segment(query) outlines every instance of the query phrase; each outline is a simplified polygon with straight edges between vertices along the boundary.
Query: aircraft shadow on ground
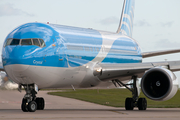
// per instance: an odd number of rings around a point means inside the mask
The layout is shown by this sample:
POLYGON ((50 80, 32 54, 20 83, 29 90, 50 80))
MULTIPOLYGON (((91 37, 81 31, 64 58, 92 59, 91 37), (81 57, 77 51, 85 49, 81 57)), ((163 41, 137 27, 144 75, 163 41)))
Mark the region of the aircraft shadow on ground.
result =
MULTIPOLYGON (((45 111, 44 112, 50 111, 48 112, 53 111, 51 112, 56 111, 56 112, 59 111, 72 111, 70 112, 75 111, 114 111, 129 112, 138 112, 136 111, 141 112, 180 112, 180 109, 174 110, 170 110, 169 108, 169 111, 166 107, 163 111, 163 109, 158 110, 160 109, 153 109, 155 110, 152 109, 148 110, 148 109, 144 111, 139 111, 138 109, 132 110, 128 110, 128 111, 124 109, 52 109, 38 110, 39 112, 43 111, 41 112, 45 111)), ((11 111, 21 111, 21 109, 0 109, 0 112, 11 111)))

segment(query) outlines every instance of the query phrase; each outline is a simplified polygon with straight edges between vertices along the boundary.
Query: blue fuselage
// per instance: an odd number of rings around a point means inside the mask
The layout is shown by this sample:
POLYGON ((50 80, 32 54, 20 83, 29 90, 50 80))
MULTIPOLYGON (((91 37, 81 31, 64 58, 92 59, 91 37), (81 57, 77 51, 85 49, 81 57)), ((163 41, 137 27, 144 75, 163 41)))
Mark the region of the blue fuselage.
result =
MULTIPOLYGON (((112 33, 112 38, 103 38, 101 32, 92 29, 88 29, 72 27, 51 24, 33 23, 29 23, 21 26, 12 31, 7 37, 4 44, 8 38, 24 39, 31 38, 40 38, 45 41, 46 47, 42 48, 34 45, 11 45, 3 47, 2 58, 3 64, 4 66, 12 64, 16 64, 35 65, 40 66, 63 67, 77 67, 86 64, 90 61, 97 57, 97 56, 101 51, 101 54, 107 54, 103 60, 96 62, 111 63, 137 63, 142 61, 141 51, 138 45, 135 41, 128 37, 119 35, 119 37, 114 41, 112 33), (112 45, 103 44, 103 39, 109 40, 109 42, 113 41, 112 45)), ((109 32, 105 34, 110 34, 109 32)))
MULTIPOLYGON (((5 66, 14 65, 24 65, 44 67, 72 68, 76 68, 88 64, 89 62, 100 63, 138 63, 142 62, 141 50, 135 40, 129 37, 124 35, 88 29, 58 25, 53 24, 33 23, 28 23, 23 25, 22 25, 15 29, 7 36, 3 46, 2 55, 3 66, 6 68, 9 68, 5 66), (41 39, 46 43, 44 47, 33 45, 22 45, 22 39, 32 39, 34 38, 41 39), (21 42, 15 45, 7 44, 7 40, 11 38, 21 40, 21 42)), ((7 73, 8 75, 8 70, 5 69, 7 73)), ((10 78, 13 79, 13 77, 10 78)))

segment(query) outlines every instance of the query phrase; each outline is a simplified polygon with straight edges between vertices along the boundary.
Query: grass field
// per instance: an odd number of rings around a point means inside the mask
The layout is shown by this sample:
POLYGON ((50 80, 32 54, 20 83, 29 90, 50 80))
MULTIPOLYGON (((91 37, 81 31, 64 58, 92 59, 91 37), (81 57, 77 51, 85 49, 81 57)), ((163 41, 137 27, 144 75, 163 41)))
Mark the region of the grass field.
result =
MULTIPOLYGON (((130 92, 126 89, 77 89, 76 91, 70 90, 62 90, 62 92, 50 92, 47 94, 61 96, 65 97, 72 98, 84 101, 86 101, 103 105, 118 107, 124 107, 126 97, 132 97, 131 92, 130 92)), ((179 108, 180 106, 180 91, 178 90, 177 94, 171 99, 167 101, 153 101, 147 98, 148 107, 151 108, 179 108)), ((143 93, 141 91, 140 97, 145 97, 143 93)))

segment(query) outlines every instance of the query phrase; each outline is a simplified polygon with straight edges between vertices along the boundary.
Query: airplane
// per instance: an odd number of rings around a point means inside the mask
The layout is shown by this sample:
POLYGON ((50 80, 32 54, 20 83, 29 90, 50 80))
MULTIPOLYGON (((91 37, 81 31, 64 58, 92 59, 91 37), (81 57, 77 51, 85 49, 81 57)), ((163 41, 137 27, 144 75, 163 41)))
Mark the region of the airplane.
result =
POLYGON ((117 32, 111 32, 82 28, 53 24, 38 23, 38 22, 24 24, 16 28, 9 33, 5 39, 2 51, 2 62, 3 64, 0 68, 1 71, 5 71, 10 79, 17 83, 19 92, 24 86, 26 93, 22 100, 21 108, 23 112, 34 112, 37 110, 43 110, 45 106, 45 102, 44 98, 35 96, 39 90, 46 88, 86 88, 98 86, 101 83, 105 83, 110 81, 116 85, 123 86, 132 92, 132 97, 126 98, 125 103, 125 110, 133 110, 135 106, 140 110, 147 110, 147 100, 144 98, 139 98, 140 88, 145 96, 151 100, 160 101, 171 99, 176 93, 178 89, 178 82, 177 78, 173 72, 180 71, 180 61, 144 62, 141 59, 155 56, 180 52, 180 49, 148 52, 142 52, 141 49, 136 40, 132 39, 134 12, 135 0, 124 0, 120 21, 117 32), (141 78, 141 88, 138 84, 138 78, 141 78), (125 81, 133 81, 131 84, 126 84, 125 81), (131 85, 132 88, 128 87, 131 85))

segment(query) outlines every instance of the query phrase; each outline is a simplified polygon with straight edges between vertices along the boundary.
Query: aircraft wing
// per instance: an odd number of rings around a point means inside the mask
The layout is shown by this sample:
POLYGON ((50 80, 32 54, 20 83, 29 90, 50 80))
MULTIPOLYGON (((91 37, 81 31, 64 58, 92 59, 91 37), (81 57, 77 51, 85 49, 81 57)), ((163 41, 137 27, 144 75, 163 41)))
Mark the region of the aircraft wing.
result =
POLYGON ((155 67, 163 67, 168 69, 174 72, 180 70, 180 61, 165 61, 161 62, 155 62, 139 63, 135 63, 117 64, 106 64, 100 63, 96 65, 95 65, 93 73, 95 77, 96 75, 100 80, 105 81, 116 79, 118 79, 122 81, 125 80, 131 80, 132 76, 138 76, 140 78, 144 75, 145 71, 155 67))
POLYGON ((156 56, 163 55, 167 54, 176 53, 180 52, 180 49, 175 49, 173 50, 166 50, 160 51, 146 52, 142 53, 142 57, 144 58, 156 56))

